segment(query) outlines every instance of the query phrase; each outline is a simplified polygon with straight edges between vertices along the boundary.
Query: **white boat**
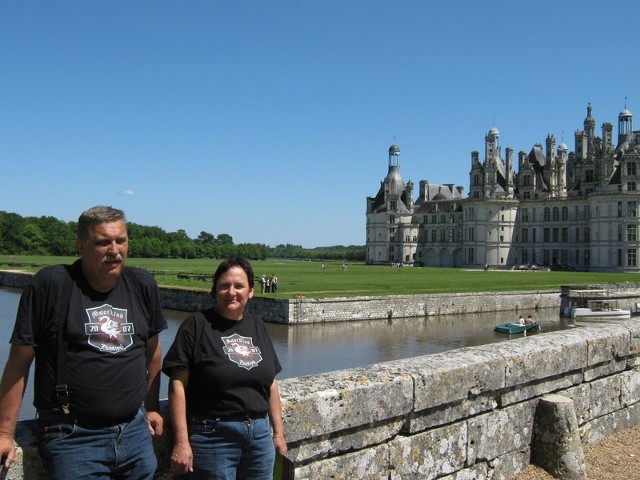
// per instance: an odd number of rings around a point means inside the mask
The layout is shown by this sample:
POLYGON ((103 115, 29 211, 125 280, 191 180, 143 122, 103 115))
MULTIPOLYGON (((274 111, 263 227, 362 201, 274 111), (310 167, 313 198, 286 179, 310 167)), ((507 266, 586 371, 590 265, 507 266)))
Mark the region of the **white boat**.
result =
POLYGON ((598 318, 631 318, 631 311, 626 309, 622 309, 616 308, 599 310, 586 307, 575 307, 570 309, 570 316, 573 318, 579 317, 598 318))
POLYGON ((631 318, 631 310, 618 308, 617 300, 609 298, 607 290, 571 290, 569 296, 571 304, 567 309, 568 316, 572 318, 631 318))

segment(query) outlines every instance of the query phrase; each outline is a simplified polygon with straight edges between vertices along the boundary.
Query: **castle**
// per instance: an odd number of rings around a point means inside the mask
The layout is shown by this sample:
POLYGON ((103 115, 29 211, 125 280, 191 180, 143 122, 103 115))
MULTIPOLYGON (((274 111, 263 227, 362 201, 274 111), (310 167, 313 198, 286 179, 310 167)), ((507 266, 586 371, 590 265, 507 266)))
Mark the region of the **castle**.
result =
POLYGON ((558 144, 552 135, 547 136, 544 147, 537 143, 528 154, 522 150, 515 158, 512 148, 506 148, 503 155, 498 128, 491 128, 485 138, 484 159, 477 150, 471 153, 470 190, 467 197, 462 196, 465 188, 451 184, 435 185, 421 179, 416 198, 412 181, 404 184, 400 172, 400 148, 394 144, 389 149, 388 172, 375 197, 367 197, 366 230, 366 260, 368 264, 479 268, 534 268, 538 266, 568 270, 639 272, 638 241, 640 186, 640 131, 633 131, 632 113, 625 108, 619 113, 617 146, 613 144, 613 124, 603 122, 600 136, 596 136, 596 123, 589 103, 582 130, 576 131, 574 152, 563 143, 558 144))

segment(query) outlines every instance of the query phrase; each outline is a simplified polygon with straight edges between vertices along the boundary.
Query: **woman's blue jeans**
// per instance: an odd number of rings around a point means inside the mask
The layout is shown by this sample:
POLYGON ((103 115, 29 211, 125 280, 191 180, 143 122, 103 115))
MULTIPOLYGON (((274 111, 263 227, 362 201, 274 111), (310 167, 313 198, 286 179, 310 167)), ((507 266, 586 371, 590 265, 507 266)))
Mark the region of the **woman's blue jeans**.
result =
POLYGON ((46 470, 52 480, 110 479, 127 480, 149 480, 153 478, 157 463, 148 426, 146 412, 141 408, 131 421, 103 428, 84 428, 69 422, 40 423, 38 430, 39 450, 46 470))
POLYGON ((241 420, 207 419, 192 420, 189 425, 190 443, 194 458, 194 472, 189 478, 207 480, 272 480, 275 457, 275 452, 268 415, 258 418, 241 420))

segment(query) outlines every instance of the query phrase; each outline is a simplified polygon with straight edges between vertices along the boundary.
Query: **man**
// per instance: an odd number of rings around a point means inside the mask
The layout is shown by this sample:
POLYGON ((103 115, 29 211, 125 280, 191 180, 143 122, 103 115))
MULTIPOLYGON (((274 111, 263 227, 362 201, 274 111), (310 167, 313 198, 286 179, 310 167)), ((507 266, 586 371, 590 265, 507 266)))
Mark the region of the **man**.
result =
POLYGON ((39 270, 22 294, 11 339, 11 348, 0 386, 0 451, 2 466, 7 469, 15 458, 14 433, 31 362, 35 359, 34 404, 38 413, 38 446, 45 467, 51 479, 152 479, 157 465, 151 439, 153 435, 162 435, 163 421, 158 412, 161 353, 158 333, 167 327, 160 305, 158 288, 152 276, 141 269, 124 267, 128 251, 128 236, 124 211, 98 205, 82 213, 78 222, 76 248, 81 258, 72 265, 56 265, 39 270))

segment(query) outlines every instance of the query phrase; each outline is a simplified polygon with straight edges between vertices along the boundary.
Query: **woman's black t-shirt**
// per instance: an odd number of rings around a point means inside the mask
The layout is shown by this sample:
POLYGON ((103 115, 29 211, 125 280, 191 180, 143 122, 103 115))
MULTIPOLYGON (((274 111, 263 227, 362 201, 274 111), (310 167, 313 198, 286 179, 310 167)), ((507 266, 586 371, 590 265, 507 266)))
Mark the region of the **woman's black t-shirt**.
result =
POLYGON ((163 363, 163 372, 169 376, 173 367, 189 371, 189 379, 186 391, 187 410, 190 415, 197 415, 215 418, 266 414, 269 410, 270 388, 276 376, 282 369, 267 331, 261 318, 255 315, 246 313, 241 321, 228 320, 217 314, 213 308, 189 316, 181 325, 163 363))

